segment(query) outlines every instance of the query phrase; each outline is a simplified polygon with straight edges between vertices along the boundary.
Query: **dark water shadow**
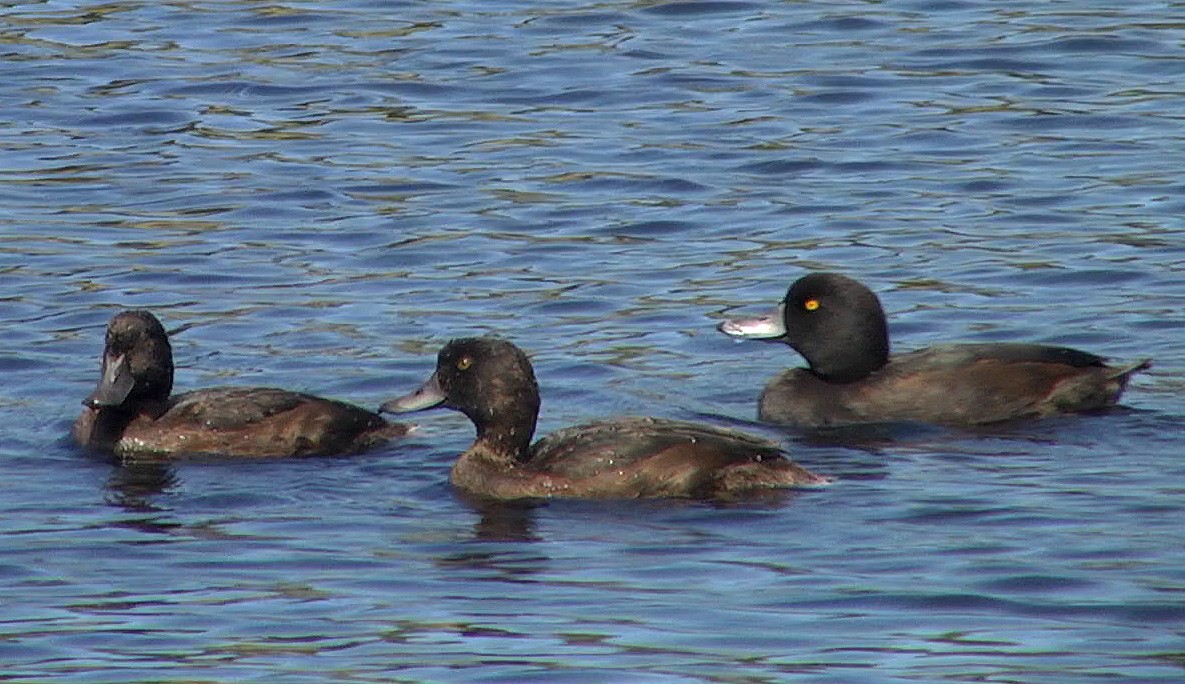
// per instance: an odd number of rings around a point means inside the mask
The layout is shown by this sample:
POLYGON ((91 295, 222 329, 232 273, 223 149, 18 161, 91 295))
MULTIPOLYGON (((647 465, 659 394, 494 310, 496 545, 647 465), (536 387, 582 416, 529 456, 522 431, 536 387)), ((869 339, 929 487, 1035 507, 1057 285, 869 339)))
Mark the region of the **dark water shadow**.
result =
POLYGON ((722 498, 701 499, 697 498, 662 497, 634 499, 628 498, 495 501, 457 490, 453 494, 479 517, 472 530, 472 540, 484 542, 542 542, 544 538, 537 530, 537 516, 542 509, 563 517, 567 511, 577 518, 600 517, 616 520, 647 520, 670 512, 690 509, 731 510, 742 509, 767 510, 785 507, 807 492, 825 490, 825 487, 762 489, 722 498))
POLYGON ((651 539, 649 531, 657 527, 682 529, 693 528, 687 533, 695 536, 704 520, 718 520, 722 514, 735 519, 737 512, 775 510, 791 504, 796 499, 811 490, 784 489, 763 491, 727 500, 711 500, 680 498, 527 500, 510 502, 485 499, 454 489, 453 496, 478 516, 470 536, 459 543, 450 543, 435 555, 433 563, 458 581, 488 581, 516 583, 547 583, 547 572, 563 559, 554 558, 546 549, 553 548, 536 542, 559 541, 572 535, 583 538, 590 535, 603 541, 621 541, 620 537, 651 539), (539 518, 545 512, 550 523, 564 529, 553 539, 538 530, 539 518))
POLYGON ((158 536, 173 536, 185 525, 172 518, 173 510, 160 501, 181 486, 181 482, 173 465, 162 461, 140 462, 126 462, 114 456, 98 453, 80 447, 67 435, 59 439, 57 444, 66 452, 72 452, 85 461, 96 466, 109 468, 100 493, 104 504, 130 514, 103 522, 100 526, 123 528, 158 536))
POLYGON ((551 563, 551 558, 541 553, 533 543, 542 540, 535 530, 535 512, 544 503, 533 501, 500 502, 473 496, 454 488, 452 492, 455 498, 479 517, 472 527, 472 535, 459 544, 448 543, 445 552, 434 556, 434 565, 447 571, 459 581, 484 580, 517 583, 532 582, 551 563))
POLYGON ((535 511, 545 503, 538 501, 526 501, 506 502, 484 499, 456 489, 454 495, 476 514, 478 518, 473 527, 473 540, 499 542, 533 542, 542 540, 535 530, 535 511))
POLYGON ((1162 432, 1164 422, 1179 422, 1176 416, 1169 418, 1156 411, 1121 406, 1101 410, 1015 420, 976 426, 948 426, 911 422, 865 424, 822 429, 803 429, 704 413, 694 414, 694 418, 760 434, 782 444, 791 458, 802 465, 836 480, 878 480, 887 478, 893 463, 905 454, 924 453, 990 458, 1003 455, 1027 453, 1070 443, 1111 441, 1116 430, 1127 432, 1162 432))
POLYGON ((1156 414, 1151 411, 1119 406, 1100 410, 1061 414, 1039 418, 1025 418, 980 425, 952 426, 913 422, 878 423, 821 429, 804 429, 774 425, 769 426, 807 444, 837 446, 873 450, 922 444, 933 444, 945 441, 963 441, 976 438, 1021 441, 1033 444, 1047 444, 1059 442, 1059 436, 1093 430, 1099 421, 1143 414, 1156 414))
POLYGON ((137 461, 125 460, 115 456, 86 449, 77 445, 66 428, 55 444, 64 451, 72 452, 92 464, 105 465, 111 468, 105 484, 104 503, 132 512, 155 513, 169 510, 158 503, 157 499, 178 487, 181 482, 171 462, 160 459, 137 461))
POLYGON ((161 496, 178 487, 180 483, 175 469, 169 464, 162 462, 122 462, 112 459, 113 467, 106 484, 107 493, 105 502, 131 512, 158 513, 168 510, 157 501, 161 496))

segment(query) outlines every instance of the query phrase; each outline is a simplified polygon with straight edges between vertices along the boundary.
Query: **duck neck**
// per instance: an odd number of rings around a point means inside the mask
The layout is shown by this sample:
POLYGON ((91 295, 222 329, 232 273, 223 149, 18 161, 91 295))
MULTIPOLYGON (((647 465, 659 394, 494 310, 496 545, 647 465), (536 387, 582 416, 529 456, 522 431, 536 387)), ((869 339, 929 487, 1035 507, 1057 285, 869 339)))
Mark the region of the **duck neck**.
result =
POLYGON ((86 411, 75 425, 75 436, 78 442, 85 447, 99 451, 108 452, 112 450, 129 424, 135 418, 135 414, 110 408, 86 411))
POLYGON ((163 414, 167 407, 164 403, 150 402, 145 405, 138 405, 133 408, 123 407, 105 407, 87 410, 75 425, 75 436, 78 442, 89 448, 101 451, 112 451, 130 425, 140 419, 151 421, 163 414))
POLYGON ((534 433, 540 404, 538 392, 533 383, 514 392, 507 393, 494 402, 465 412, 476 427, 477 435, 473 450, 481 452, 489 459, 509 464, 526 462, 529 458, 531 441, 534 433))
POLYGON ((492 460, 508 463, 522 463, 528 459, 535 426, 535 415, 531 415, 529 421, 522 418, 512 421, 505 420, 484 422, 477 425, 477 437, 473 448, 492 460))
POLYGON ((864 379, 884 367, 888 360, 887 355, 878 354, 874 355, 862 356, 858 358, 845 359, 841 362, 820 367, 812 364, 811 370, 825 381, 833 383, 849 383, 864 379))
POLYGON ((889 344, 886 330, 881 327, 867 334, 841 338, 825 347, 803 348, 795 347, 807 360, 812 372, 825 381, 835 383, 848 383, 863 379, 884 367, 889 361, 889 344))

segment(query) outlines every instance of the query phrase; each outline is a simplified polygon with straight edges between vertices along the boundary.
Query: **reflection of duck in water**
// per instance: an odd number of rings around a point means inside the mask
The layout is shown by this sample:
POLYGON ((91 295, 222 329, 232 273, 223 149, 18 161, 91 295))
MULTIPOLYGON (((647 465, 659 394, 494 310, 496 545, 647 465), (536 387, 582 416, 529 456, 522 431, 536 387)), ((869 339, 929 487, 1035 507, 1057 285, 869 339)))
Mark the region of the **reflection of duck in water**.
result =
POLYGON ((1148 359, 1117 367, 1107 366, 1099 356, 1069 348, 1034 344, 998 343, 940 345, 890 357, 887 321, 877 296, 863 284, 836 273, 814 273, 801 278, 790 287, 777 311, 764 318, 724 321, 718 329, 735 338, 781 340, 801 354, 810 368, 793 368, 774 378, 766 387, 759 402, 759 417, 765 421, 807 428, 894 422, 915 422, 954 425, 973 425, 1106 408, 1116 404, 1133 373, 1151 367, 1148 359))
POLYGON ((384 404, 381 411, 408 412, 441 405, 464 413, 477 426, 477 440, 461 455, 451 471, 454 485, 477 495, 498 499, 545 497, 681 497, 714 498, 776 487, 822 484, 829 481, 795 464, 772 442, 731 430, 680 421, 651 418, 619 418, 563 429, 531 445, 540 404, 538 386, 527 355, 510 342, 493 338, 470 338, 451 341, 440 352, 435 373, 419 390, 384 404))
POLYGON ((357 453, 407 433, 407 426, 388 423, 377 414, 347 403, 280 389, 255 387, 223 387, 192 391, 170 397, 173 381, 172 351, 166 332, 156 317, 147 311, 135 310, 118 313, 108 324, 99 384, 83 403, 86 408, 74 424, 73 436, 81 446, 123 457, 167 457, 185 454, 213 454, 237 457, 309 456, 357 453))
POLYGON ((158 462, 128 462, 115 465, 108 480, 106 502, 132 512, 154 513, 163 510, 153 501, 156 497, 178 485, 178 479, 170 463, 158 462))

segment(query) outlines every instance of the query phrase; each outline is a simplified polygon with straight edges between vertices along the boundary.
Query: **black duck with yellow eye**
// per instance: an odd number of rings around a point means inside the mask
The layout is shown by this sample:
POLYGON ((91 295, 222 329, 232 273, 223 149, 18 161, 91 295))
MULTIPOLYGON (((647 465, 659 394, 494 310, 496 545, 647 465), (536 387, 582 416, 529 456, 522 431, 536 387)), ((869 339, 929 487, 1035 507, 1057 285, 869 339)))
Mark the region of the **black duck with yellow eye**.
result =
POLYGON ((719 330, 736 338, 776 340, 789 345, 807 361, 808 368, 792 368, 775 377, 766 387, 759 401, 760 420, 810 429, 867 423, 916 422, 965 426, 1108 408, 1117 403, 1133 373, 1151 367, 1148 359, 1121 366, 1108 366, 1102 357, 1072 348, 1020 343, 947 344, 890 356, 886 317, 878 297, 863 284, 837 273, 812 273, 793 283, 776 311, 762 318, 729 320, 720 324, 719 330))

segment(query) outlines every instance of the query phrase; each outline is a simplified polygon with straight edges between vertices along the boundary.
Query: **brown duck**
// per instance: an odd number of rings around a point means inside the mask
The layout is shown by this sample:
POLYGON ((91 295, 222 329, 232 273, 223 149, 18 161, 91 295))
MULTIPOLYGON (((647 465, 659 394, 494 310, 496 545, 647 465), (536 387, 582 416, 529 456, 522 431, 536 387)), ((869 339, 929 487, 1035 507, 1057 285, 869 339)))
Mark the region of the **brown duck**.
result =
POLYGON ((452 484, 471 493, 494 499, 565 497, 598 498, 676 497, 730 498, 742 493, 771 488, 823 484, 829 480, 795 464, 772 442, 737 431, 676 420, 634 417, 605 420, 563 429, 532 444, 541 399, 533 370, 524 352, 508 341, 488 337, 452 340, 439 353, 435 372, 423 386, 406 396, 385 403, 380 410, 395 413, 421 410, 440 405, 462 412, 476 425, 477 439, 457 460, 451 471, 452 484))
POLYGON ((128 310, 115 315, 109 323, 101 363, 101 377, 95 390, 83 401, 84 409, 72 428, 75 441, 86 448, 126 458, 157 458, 199 454, 239 457, 273 457, 351 454, 363 451, 409 432, 407 426, 389 423, 375 413, 347 403, 282 389, 259 387, 219 387, 171 395, 173 380, 172 350, 165 330, 155 315, 143 310, 128 310))

